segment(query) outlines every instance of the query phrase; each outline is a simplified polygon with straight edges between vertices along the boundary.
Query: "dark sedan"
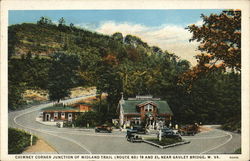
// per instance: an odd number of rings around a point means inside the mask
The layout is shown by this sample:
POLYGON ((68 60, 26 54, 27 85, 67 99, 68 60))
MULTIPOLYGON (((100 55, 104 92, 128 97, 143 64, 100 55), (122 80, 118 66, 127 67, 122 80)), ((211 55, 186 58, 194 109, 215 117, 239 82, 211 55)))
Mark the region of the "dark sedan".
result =
POLYGON ((147 132, 146 128, 140 125, 135 125, 132 127, 132 131, 133 131, 138 134, 146 134, 147 132))
POLYGON ((102 126, 98 126, 95 128, 95 132, 104 132, 111 133, 112 131, 112 127, 111 127, 107 125, 100 125, 102 126))

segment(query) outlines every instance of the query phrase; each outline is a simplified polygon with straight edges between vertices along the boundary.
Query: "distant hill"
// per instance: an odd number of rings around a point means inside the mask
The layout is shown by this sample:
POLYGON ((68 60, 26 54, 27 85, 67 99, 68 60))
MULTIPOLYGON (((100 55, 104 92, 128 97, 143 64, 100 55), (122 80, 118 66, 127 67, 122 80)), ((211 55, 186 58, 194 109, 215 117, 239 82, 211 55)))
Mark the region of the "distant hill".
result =
POLYGON ((17 57, 21 55, 26 54, 30 52, 34 55, 47 56, 57 51, 65 51, 73 53, 81 52, 89 50, 94 51, 100 54, 101 52, 106 51, 117 52, 118 49, 130 46, 138 48, 149 54, 156 52, 161 51, 161 49, 157 47, 151 47, 146 43, 136 36, 128 35, 124 37, 121 33, 116 33, 111 36, 101 34, 94 32, 89 31, 82 28, 74 27, 72 24, 71 26, 50 24, 41 24, 23 23, 9 26, 8 31, 9 37, 8 41, 9 45, 9 56, 13 56, 17 57))

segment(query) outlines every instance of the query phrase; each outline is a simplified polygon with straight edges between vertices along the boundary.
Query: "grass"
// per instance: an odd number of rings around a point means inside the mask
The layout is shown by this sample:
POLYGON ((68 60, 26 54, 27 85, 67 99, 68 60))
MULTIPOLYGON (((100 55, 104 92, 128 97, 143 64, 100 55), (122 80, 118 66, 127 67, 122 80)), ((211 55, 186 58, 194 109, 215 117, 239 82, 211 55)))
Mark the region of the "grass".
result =
POLYGON ((181 142, 183 141, 181 140, 179 140, 171 138, 162 138, 162 139, 160 142, 158 138, 149 138, 151 139, 147 139, 145 140, 150 141, 159 145, 164 146, 176 143, 181 142))
POLYGON ((241 148, 239 148, 235 150, 234 154, 241 154, 241 148))

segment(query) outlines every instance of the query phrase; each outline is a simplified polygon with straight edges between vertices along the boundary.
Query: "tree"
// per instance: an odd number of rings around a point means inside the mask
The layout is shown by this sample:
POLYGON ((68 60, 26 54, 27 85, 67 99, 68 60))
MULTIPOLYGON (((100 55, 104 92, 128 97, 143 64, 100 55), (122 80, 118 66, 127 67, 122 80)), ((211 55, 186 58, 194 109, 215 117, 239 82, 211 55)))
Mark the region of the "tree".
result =
POLYGON ((37 21, 37 24, 40 25, 49 25, 53 24, 51 20, 48 18, 43 16, 40 18, 41 19, 37 21))
POLYGON ((123 37, 122 33, 118 32, 114 33, 111 37, 115 40, 120 41, 118 42, 123 42, 123 37))
POLYGON ((49 98, 50 100, 59 102, 60 100, 61 99, 70 95, 70 89, 77 85, 78 76, 77 73, 80 64, 78 55, 70 54, 63 53, 59 52, 61 53, 56 53, 52 55, 52 64, 48 72, 49 77, 48 80, 48 84, 49 98))
POLYGON ((211 63, 210 64, 214 65, 219 62, 223 62, 226 67, 240 71, 241 69, 241 11, 235 10, 227 10, 218 15, 216 14, 211 14, 210 16, 206 16, 202 14, 201 17, 204 22, 202 26, 191 25, 186 28, 194 35, 189 41, 197 41, 201 43, 198 48, 201 52, 205 52, 204 54, 197 56, 198 62, 205 64, 211 63))
POLYGON ((62 16, 58 21, 59 24, 57 25, 60 27, 65 26, 66 22, 62 16))
POLYGON ((102 114, 98 112, 93 111, 89 111, 87 112, 86 112, 82 114, 80 114, 77 118, 75 122, 76 126, 80 126, 81 127, 85 126, 85 127, 89 125, 91 127, 93 127, 104 122, 101 120, 103 119, 102 114))
POLYGON ((136 48, 136 47, 140 45, 141 46, 146 47, 144 48, 149 47, 147 43, 143 42, 140 38, 132 35, 127 35, 124 40, 124 43, 127 44, 128 44, 136 48))

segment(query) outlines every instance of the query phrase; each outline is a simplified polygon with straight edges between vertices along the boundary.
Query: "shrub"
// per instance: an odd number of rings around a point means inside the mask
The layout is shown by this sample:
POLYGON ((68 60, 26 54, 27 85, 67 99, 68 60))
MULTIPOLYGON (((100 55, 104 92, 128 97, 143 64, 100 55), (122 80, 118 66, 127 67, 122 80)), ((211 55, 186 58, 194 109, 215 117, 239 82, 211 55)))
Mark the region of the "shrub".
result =
POLYGON ((234 154, 241 154, 241 148, 237 148, 239 149, 235 150, 234 154))
POLYGON ((221 128, 224 130, 229 131, 241 133, 241 122, 235 122, 237 121, 231 122, 233 121, 223 124, 221 128))
POLYGON ((63 127, 72 127, 72 122, 68 121, 64 121, 66 122, 63 122, 63 127))
POLYGON ((90 112, 87 112, 80 114, 78 118, 76 119, 75 124, 76 126, 81 127, 87 127, 85 126, 89 125, 89 127, 94 127, 102 123, 101 120, 102 116, 101 118, 101 113, 93 111, 88 111, 90 112))
POLYGON ((180 142, 182 141, 177 139, 171 138, 162 138, 162 140, 160 141, 156 138, 149 138, 151 139, 147 139, 147 140, 155 143, 160 145, 164 146, 172 144, 179 142, 180 142))
MULTIPOLYGON (((18 154, 22 153, 25 149, 27 147, 30 145, 30 134, 22 130, 11 128, 9 128, 8 131, 8 153, 11 154, 18 154)), ((37 137, 35 136, 33 136, 33 140, 32 144, 35 144, 37 140, 37 137)))

